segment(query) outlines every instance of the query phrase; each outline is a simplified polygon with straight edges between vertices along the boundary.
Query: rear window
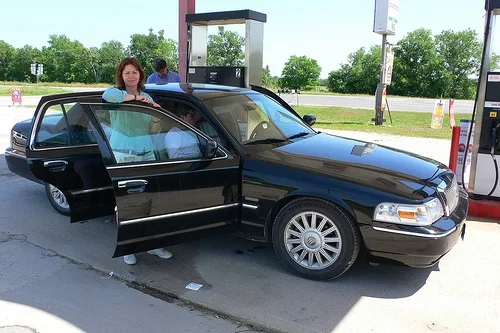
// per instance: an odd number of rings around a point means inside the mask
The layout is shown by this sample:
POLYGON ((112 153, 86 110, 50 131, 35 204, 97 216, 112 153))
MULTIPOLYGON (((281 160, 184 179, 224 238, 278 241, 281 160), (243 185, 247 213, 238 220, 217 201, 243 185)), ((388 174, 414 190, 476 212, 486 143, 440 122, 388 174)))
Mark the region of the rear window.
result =
POLYGON ((59 103, 48 106, 45 110, 40 125, 38 126, 35 138, 35 148, 47 148, 84 145, 96 143, 96 141, 89 124, 85 116, 83 109, 79 103, 59 103))

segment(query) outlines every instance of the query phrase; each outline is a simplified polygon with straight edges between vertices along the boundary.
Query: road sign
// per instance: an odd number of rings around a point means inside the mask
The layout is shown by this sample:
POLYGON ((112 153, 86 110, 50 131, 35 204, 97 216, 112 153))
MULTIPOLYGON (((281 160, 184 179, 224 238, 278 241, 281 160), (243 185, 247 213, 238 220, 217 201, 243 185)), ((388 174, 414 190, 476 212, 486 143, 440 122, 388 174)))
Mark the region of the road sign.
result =
POLYGON ((22 89, 20 88, 11 88, 11 94, 12 104, 19 103, 20 106, 22 102, 22 89))

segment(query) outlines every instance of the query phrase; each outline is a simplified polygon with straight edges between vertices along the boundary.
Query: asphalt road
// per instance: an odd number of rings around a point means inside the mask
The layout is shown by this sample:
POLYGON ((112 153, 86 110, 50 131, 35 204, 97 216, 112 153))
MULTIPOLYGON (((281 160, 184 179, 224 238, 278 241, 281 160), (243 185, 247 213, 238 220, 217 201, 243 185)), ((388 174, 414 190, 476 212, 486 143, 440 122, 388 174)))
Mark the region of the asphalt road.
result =
MULTIPOLYGON (((374 110, 375 102, 374 96, 338 96, 330 95, 282 94, 281 97, 287 102, 293 106, 298 105, 325 106, 334 106, 370 109, 374 110)), ((404 111, 425 112, 432 113, 434 109, 435 99, 396 97, 387 96, 390 112, 404 111)), ((464 100, 455 100, 455 113, 459 113, 472 114, 474 101, 464 100)), ((445 110, 447 111, 449 102, 445 100, 445 110)))
MULTIPOLYGON (((345 96, 323 95, 304 95, 290 94, 286 95, 282 94, 281 97, 287 102, 293 106, 297 105, 326 106, 333 106, 370 109, 374 110, 375 100, 373 96, 345 96)), ((402 98, 404 97, 392 98, 389 95, 388 100, 389 107, 391 112, 404 111, 425 112, 432 113, 434 109, 435 99, 411 98, 402 98)), ((473 101, 463 100, 455 100, 455 113, 460 113, 471 114, 473 107, 473 101)), ((24 96, 22 105, 36 105, 41 97, 38 96, 24 96)), ((12 105, 10 96, 0 96, 0 106, 5 106, 12 105)), ((445 110, 448 110, 448 101, 445 101, 445 110)), ((94 88, 84 90, 94 90, 94 88)))
MULTIPOLYGON (((143 317, 152 322, 158 314, 150 309, 150 298, 122 297, 127 283, 141 290, 145 287, 160 299, 167 295, 179 300, 175 305, 181 307, 175 311, 162 308, 168 321, 179 310, 193 309, 202 310, 209 316, 231 318, 255 329, 278 332, 419 332, 426 331, 449 332, 500 332, 500 326, 500 233, 500 223, 472 218, 468 221, 466 239, 458 243, 436 266, 426 269, 416 269, 383 265, 374 267, 360 261, 346 274, 334 281, 318 282, 296 277, 282 267, 269 244, 253 243, 234 236, 224 235, 170 247, 174 257, 167 261, 145 254, 138 254, 139 263, 134 266, 126 266, 120 258, 111 259, 116 238, 116 225, 103 218, 70 225, 69 219, 56 213, 47 201, 43 187, 13 175, 6 167, 4 159, 0 156, 0 180, 2 185, 0 193, 0 264, 0 327, 13 323, 7 320, 4 309, 32 310, 36 313, 42 312, 50 319, 57 318, 82 330, 93 331, 94 327, 105 327, 106 331, 123 330, 122 322, 112 323, 117 308, 132 320, 143 317), (204 285, 199 291, 185 289, 191 281, 204 285), (115 292, 106 293, 102 281, 113 283, 115 292), (112 271, 115 275, 109 280, 100 279, 112 271), (112 306, 111 316, 106 316, 107 306, 112 306), (84 318, 92 318, 93 324, 86 324, 84 318)), ((432 148, 433 158, 446 162, 450 141, 382 136, 369 137, 362 133, 344 132, 340 134, 403 148, 428 156, 432 148)), ((10 124, 33 110, 20 108, 0 108, 0 144, 5 145, 10 124)), ((185 327, 189 333, 192 318, 182 316, 175 327, 185 327)), ((206 326, 207 331, 219 332, 235 323, 223 321, 220 327, 206 326)), ((42 325, 43 321, 17 316, 28 325, 42 325)), ((234 331, 245 331, 244 327, 234 331)))

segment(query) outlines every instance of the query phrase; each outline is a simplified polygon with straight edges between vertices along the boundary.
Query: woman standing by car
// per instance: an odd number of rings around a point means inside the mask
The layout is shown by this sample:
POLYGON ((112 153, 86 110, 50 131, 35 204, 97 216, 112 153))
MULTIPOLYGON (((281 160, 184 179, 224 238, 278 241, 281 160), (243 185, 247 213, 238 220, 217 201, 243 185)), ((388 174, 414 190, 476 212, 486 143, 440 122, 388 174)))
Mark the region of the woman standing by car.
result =
MULTIPOLYGON (((157 133, 161 130, 158 118, 150 116, 144 113, 134 112, 115 111, 110 110, 110 122, 113 129, 109 141, 118 164, 131 162, 155 160, 154 152, 155 148, 150 133, 157 133)), ((152 100, 151 96, 144 92, 145 86, 145 73, 138 61, 132 57, 127 57, 120 62, 115 75, 115 87, 111 87, 105 90, 102 97, 108 102, 113 103, 120 103, 130 101, 138 101, 152 105, 154 107, 160 106, 152 100)), ((164 259, 168 259, 172 257, 172 253, 162 248, 148 251, 149 254, 156 255, 164 259)), ((125 263, 131 265, 137 264, 137 260, 134 254, 123 256, 125 263)))
MULTIPOLYGON (((154 160, 154 145, 149 134, 152 133, 158 133, 160 129, 159 120, 148 115, 135 112, 128 112, 110 111, 110 119, 113 129, 110 139, 110 144, 113 150, 118 163, 154 160)), ((155 107, 159 107, 144 90, 145 74, 137 59, 130 57, 126 57, 118 66, 115 76, 115 87, 107 88, 103 94, 103 99, 111 103, 120 103, 134 100, 149 104, 155 107)))

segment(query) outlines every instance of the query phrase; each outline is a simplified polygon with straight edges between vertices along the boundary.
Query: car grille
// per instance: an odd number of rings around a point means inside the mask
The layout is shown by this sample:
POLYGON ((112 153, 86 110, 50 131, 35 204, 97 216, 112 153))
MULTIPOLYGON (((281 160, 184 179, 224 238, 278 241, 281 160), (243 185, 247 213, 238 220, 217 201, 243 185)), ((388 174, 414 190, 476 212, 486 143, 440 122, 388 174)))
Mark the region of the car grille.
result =
POLYGON ((456 176, 452 173, 447 173, 442 177, 443 181, 438 185, 438 192, 444 205, 445 211, 446 216, 450 216, 458 204, 460 192, 458 182, 457 184, 456 176))

